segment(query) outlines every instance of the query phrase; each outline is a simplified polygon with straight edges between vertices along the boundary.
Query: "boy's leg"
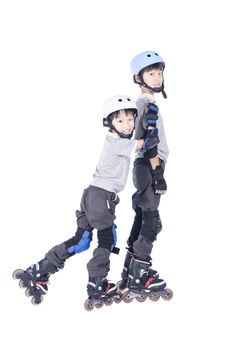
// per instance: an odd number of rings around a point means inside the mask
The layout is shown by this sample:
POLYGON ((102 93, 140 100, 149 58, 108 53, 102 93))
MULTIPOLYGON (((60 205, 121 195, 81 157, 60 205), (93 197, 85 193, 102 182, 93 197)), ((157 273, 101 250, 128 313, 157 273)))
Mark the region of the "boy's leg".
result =
POLYGON ((84 203, 86 194, 86 190, 84 190, 81 201, 80 210, 76 210, 77 226, 77 230, 74 236, 64 242, 60 244, 55 246, 51 249, 48 252, 45 256, 51 264, 55 265, 59 269, 63 268, 66 260, 70 257, 77 253, 80 253, 88 249, 92 240, 92 232, 93 228, 90 225, 87 219, 85 212, 84 203))
POLYGON ((137 256, 145 260, 149 261, 150 259, 151 252, 153 247, 153 243, 157 238, 158 233, 162 230, 162 225, 159 214, 158 209, 154 210, 143 210, 142 213, 142 222, 140 234, 138 238, 134 243, 133 245, 133 249, 135 256, 137 256))
POLYGON ((127 285, 130 290, 141 290, 146 289, 147 291, 162 290, 167 286, 164 280, 160 278, 158 272, 152 269, 151 268, 151 254, 153 246, 153 242, 156 240, 157 234, 161 231, 162 227, 157 208, 156 210, 142 210, 142 223, 140 235, 133 245, 133 249, 134 255, 130 263, 128 275, 129 276, 127 285))
POLYGON ((119 283, 119 290, 121 290, 121 292, 126 288, 127 284, 128 274, 131 261, 131 260, 133 256, 133 245, 134 243, 138 238, 139 237, 142 224, 142 212, 141 208, 134 204, 134 200, 136 196, 136 192, 132 197, 133 208, 135 212, 134 221, 132 225, 132 226, 129 237, 127 241, 128 246, 124 261, 123 269, 121 275, 121 280, 119 283))
POLYGON ((79 253, 89 248, 92 237, 92 227, 89 225, 82 206, 81 204, 81 210, 76 212, 77 218, 77 224, 81 223, 85 228, 78 227, 75 235, 70 239, 56 246, 51 249, 46 253, 44 258, 36 263, 29 266, 26 270, 18 269, 13 272, 13 277, 20 280, 20 286, 27 288, 28 295, 33 296, 32 302, 36 304, 40 303, 42 300, 42 295, 47 293, 48 289, 48 282, 50 275, 56 273, 60 269, 64 267, 65 260, 76 253, 79 253))
POLYGON ((92 228, 89 227, 85 229, 78 227, 76 232, 74 236, 66 241, 60 244, 55 246, 47 252, 45 256, 50 263, 57 267, 57 269, 62 269, 64 266, 66 260, 70 257, 77 253, 81 253, 89 248, 92 240, 92 228))
POLYGON ((94 250, 92 259, 88 262, 87 266, 89 277, 89 281, 87 287, 89 297, 95 298, 100 295, 116 293, 116 288, 114 284, 109 284, 106 278, 110 268, 110 253, 117 249, 115 248, 116 242, 116 228, 114 224, 115 216, 115 207, 119 200, 114 201, 116 195, 99 188, 90 187, 88 193, 85 204, 86 213, 91 226, 98 230, 98 247, 94 250))
POLYGON ((156 195, 154 191, 152 172, 150 164, 146 160, 142 159, 137 159, 134 164, 133 175, 133 180, 135 185, 137 189, 136 195, 134 199, 133 206, 137 206, 141 209, 142 215, 140 216, 141 224, 141 228, 140 233, 136 241, 133 242, 133 246, 134 254, 145 260, 149 260, 153 245, 153 243, 156 239, 158 233, 161 231, 162 227, 161 221, 159 215, 158 208, 160 201, 160 195, 156 195))
POLYGON ((89 275, 93 277, 98 276, 106 276, 108 273, 110 269, 110 254, 115 244, 115 233, 116 235, 115 225, 111 225, 113 226, 107 228, 103 230, 98 230, 98 247, 94 250, 93 254, 93 258, 88 262, 87 267, 89 275))
POLYGON ((81 204, 81 210, 76 212, 77 220, 77 224, 82 223, 80 224, 85 225, 86 229, 78 227, 76 232, 74 236, 70 239, 60 244, 55 246, 48 251, 43 259, 27 268, 22 276, 23 278, 26 277, 31 278, 35 284, 43 284, 47 291, 47 285, 50 275, 56 273, 58 270, 63 268, 66 260, 68 258, 76 253, 79 253, 85 250, 89 247, 92 237, 92 229, 89 225, 82 206, 81 204))
POLYGON ((88 296, 94 299, 98 299, 103 296, 112 297, 117 293, 117 288, 114 283, 109 283, 106 277, 110 269, 110 254, 115 244, 115 235, 116 233, 114 224, 112 226, 106 229, 102 230, 98 230, 98 247, 94 250, 92 259, 88 262, 87 266, 89 277, 87 288, 88 296))
MULTIPOLYGON (((134 243, 137 242, 140 236, 143 220, 143 214, 142 205, 144 201, 146 205, 147 198, 144 198, 144 193, 146 193, 147 188, 152 185, 152 178, 150 173, 150 169, 147 163, 144 159, 138 159, 134 162, 133 173, 133 181, 135 186, 137 190, 132 197, 132 206, 135 212, 134 220, 128 240, 127 239, 128 249, 125 258, 123 270, 121 275, 122 281, 119 288, 124 289, 127 283, 128 274, 130 263, 134 253, 134 243)), ((143 249, 143 243, 141 247, 143 249)), ((150 250, 150 252, 152 248, 152 244, 150 250)))
POLYGON ((133 245, 134 243, 138 238, 139 237, 142 225, 142 209, 135 204, 134 201, 136 197, 136 193, 135 193, 132 198, 133 208, 135 212, 134 220, 132 226, 128 240, 127 239, 128 248, 132 253, 133 251, 133 245))
POLYGON ((133 242, 133 253, 134 257, 131 261, 129 269, 129 280, 128 284, 129 288, 136 287, 140 275, 144 277, 140 286, 148 284, 152 281, 152 288, 164 288, 165 282, 159 278, 158 272, 151 269, 151 255, 153 244, 162 228, 161 221, 159 215, 158 208, 160 201, 160 195, 156 195, 154 191, 153 181, 150 164, 145 159, 140 159, 135 161, 133 172, 133 178, 137 191, 133 204, 138 206, 142 212, 140 233, 136 241, 133 242))

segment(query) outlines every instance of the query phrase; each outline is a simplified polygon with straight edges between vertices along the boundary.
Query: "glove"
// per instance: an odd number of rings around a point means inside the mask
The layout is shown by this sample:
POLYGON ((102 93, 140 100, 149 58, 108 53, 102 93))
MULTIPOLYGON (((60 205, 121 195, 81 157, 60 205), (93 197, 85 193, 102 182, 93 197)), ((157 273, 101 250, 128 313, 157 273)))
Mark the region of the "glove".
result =
POLYGON ((153 180, 155 188, 155 191, 159 190, 164 191, 165 191, 167 190, 167 186, 166 182, 164 178, 164 169, 159 164, 153 171, 152 169, 153 180))
POLYGON ((156 128, 156 122, 158 118, 158 113, 159 109, 158 108, 155 104, 149 103, 147 106, 146 110, 144 110, 143 115, 143 126, 146 131, 149 128, 147 127, 152 127, 156 128))

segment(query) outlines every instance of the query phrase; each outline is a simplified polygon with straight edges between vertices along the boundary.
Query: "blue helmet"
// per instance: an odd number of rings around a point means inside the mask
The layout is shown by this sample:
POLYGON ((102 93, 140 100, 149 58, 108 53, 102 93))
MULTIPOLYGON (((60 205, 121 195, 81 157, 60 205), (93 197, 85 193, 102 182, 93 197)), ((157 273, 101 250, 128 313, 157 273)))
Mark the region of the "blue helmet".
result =
POLYGON ((131 64, 131 69, 133 74, 136 75, 143 69, 151 65, 155 64, 160 63, 163 65, 163 70, 165 67, 165 63, 161 56, 157 53, 153 51, 146 51, 137 55, 132 59, 131 64))
POLYGON ((162 93, 165 99, 167 96, 164 90, 164 82, 160 88, 154 88, 154 89, 147 85, 144 81, 141 74, 140 74, 142 70, 149 66, 156 64, 161 64, 163 71, 165 67, 165 63, 163 59, 159 54, 154 51, 146 51, 137 55, 132 59, 131 64, 131 69, 134 76, 136 75, 140 75, 140 79, 141 83, 139 83, 135 80, 135 76, 134 78, 134 82, 143 86, 155 92, 162 92, 162 93))

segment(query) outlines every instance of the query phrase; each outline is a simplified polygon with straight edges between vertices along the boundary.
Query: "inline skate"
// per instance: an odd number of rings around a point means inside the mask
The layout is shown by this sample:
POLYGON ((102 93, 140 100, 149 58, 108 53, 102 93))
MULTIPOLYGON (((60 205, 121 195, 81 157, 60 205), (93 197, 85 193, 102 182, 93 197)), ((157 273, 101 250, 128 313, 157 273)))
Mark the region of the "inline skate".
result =
POLYGON ((166 288, 166 282, 159 278, 159 274, 156 272, 154 275, 154 270, 150 270, 150 262, 145 261, 141 259, 137 259, 133 257, 131 260, 128 275, 127 286, 128 290, 122 294, 122 300, 126 303, 130 303, 135 299, 140 302, 144 302, 148 298, 152 301, 157 301, 161 297, 165 300, 171 300, 173 296, 172 290, 166 288))
POLYGON ((26 288, 25 293, 27 297, 32 297, 31 301, 33 305, 39 305, 43 300, 43 295, 47 294, 48 290, 49 279, 50 275, 58 271, 58 268, 52 264, 45 258, 37 263, 32 265, 25 270, 18 269, 13 272, 12 277, 19 280, 19 288, 26 288))
POLYGON ((92 311, 94 307, 98 309, 102 308, 105 304, 106 305, 108 306, 113 304, 113 302, 118 303, 122 302, 121 301, 121 296, 117 291, 117 287, 114 283, 109 283, 107 279, 104 277, 90 277, 89 280, 87 287, 88 299, 85 301, 84 306, 87 311, 92 311))

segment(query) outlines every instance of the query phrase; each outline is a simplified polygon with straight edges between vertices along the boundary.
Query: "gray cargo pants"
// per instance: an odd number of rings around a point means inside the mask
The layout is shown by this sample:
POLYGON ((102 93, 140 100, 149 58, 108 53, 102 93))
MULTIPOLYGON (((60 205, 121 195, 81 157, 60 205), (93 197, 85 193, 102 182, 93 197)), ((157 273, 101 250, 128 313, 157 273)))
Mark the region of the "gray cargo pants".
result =
POLYGON ((87 265, 89 276, 94 277, 99 277, 97 276, 105 277, 109 270, 110 261, 109 259, 111 250, 116 245, 116 234, 114 222, 115 218, 115 208, 119 201, 117 194, 90 185, 88 188, 84 190, 81 201, 80 210, 76 211, 77 222, 78 228, 75 236, 64 242, 52 248, 46 255, 47 259, 52 263, 59 268, 63 268, 66 259, 73 255, 68 252, 68 250, 71 246, 78 245, 84 232, 88 231, 90 239, 92 238, 92 230, 97 228, 98 242, 98 247, 94 250, 92 258, 87 265))
POLYGON ((129 249, 134 252, 135 255, 145 260, 149 260, 151 252, 153 247, 153 243, 156 239, 157 235, 162 229, 162 224, 160 218, 158 209, 160 201, 160 195, 155 194, 155 192, 152 175, 150 163, 143 158, 135 159, 133 170, 133 181, 137 190, 132 198, 133 209, 135 210, 135 216, 134 220, 128 241, 129 249))

